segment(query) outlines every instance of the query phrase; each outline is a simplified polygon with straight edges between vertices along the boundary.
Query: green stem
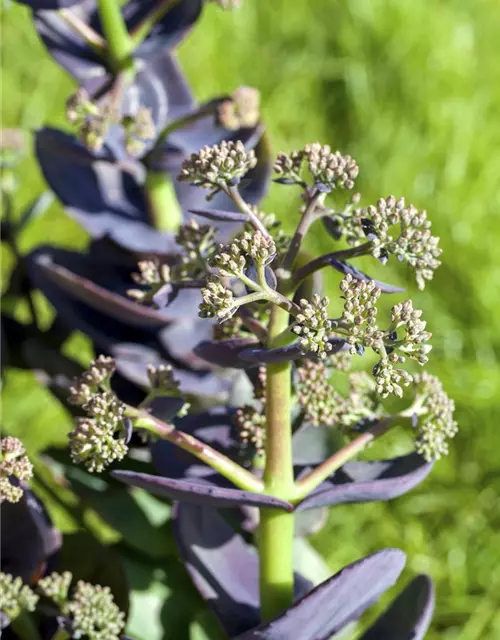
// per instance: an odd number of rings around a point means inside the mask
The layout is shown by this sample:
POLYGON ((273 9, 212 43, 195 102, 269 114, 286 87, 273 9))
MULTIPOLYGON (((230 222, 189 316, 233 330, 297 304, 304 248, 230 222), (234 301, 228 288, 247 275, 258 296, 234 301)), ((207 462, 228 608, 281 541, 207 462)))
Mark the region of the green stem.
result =
POLYGON ((59 628, 51 640, 70 640, 71 636, 63 629, 59 628))
POLYGON ((284 272, 291 270, 293 266, 300 249, 302 241, 315 218, 314 214, 316 206, 320 200, 325 195, 315 190, 311 195, 308 202, 295 233, 293 237, 288 250, 282 261, 281 268, 284 272))
MULTIPOLYGON (((266 408, 266 460, 264 472, 264 485, 266 493, 286 500, 294 491, 292 452, 291 397, 291 363, 285 362, 267 365, 266 408)), ((261 509, 259 534, 260 588, 261 616, 263 620, 270 619, 292 604, 294 583, 293 568, 293 548, 294 514, 279 512, 271 513, 270 509, 261 509)), ((270 337, 269 346, 274 346, 273 340, 285 330, 288 324, 289 314, 275 305, 272 309, 269 329, 270 337)))
POLYGON ((148 171, 144 187, 149 207, 150 220, 153 227, 159 231, 176 231, 182 222, 183 215, 176 196, 173 184, 166 173, 162 172, 148 171))
POLYGON ((72 30, 82 38, 98 55, 103 56, 106 52, 106 42, 103 37, 77 16, 74 12, 69 9, 60 9, 59 14, 72 30))
POLYGON ((131 55, 134 49, 134 44, 129 34, 123 17, 119 0, 97 0, 99 15, 105 39, 107 44, 110 61, 115 70, 123 69, 129 64, 131 55))
POLYGON ((167 440, 193 455, 228 479, 241 489, 248 491, 260 493, 264 490, 263 482, 251 473, 226 456, 205 443, 190 435, 178 430, 172 425, 166 423, 134 407, 128 406, 126 415, 134 420, 134 426, 148 431, 163 439, 167 440))
POLYGON ((226 193, 236 205, 240 211, 248 216, 249 222, 253 225, 255 229, 261 232, 263 236, 267 237, 271 236, 269 232, 261 221, 241 195, 237 186, 231 186, 227 188, 226 193))
POLYGON ((293 554, 294 514, 271 509, 260 509, 259 538, 260 572, 260 585, 261 619, 265 621, 271 619, 291 605, 293 601, 294 578, 293 573, 293 554))

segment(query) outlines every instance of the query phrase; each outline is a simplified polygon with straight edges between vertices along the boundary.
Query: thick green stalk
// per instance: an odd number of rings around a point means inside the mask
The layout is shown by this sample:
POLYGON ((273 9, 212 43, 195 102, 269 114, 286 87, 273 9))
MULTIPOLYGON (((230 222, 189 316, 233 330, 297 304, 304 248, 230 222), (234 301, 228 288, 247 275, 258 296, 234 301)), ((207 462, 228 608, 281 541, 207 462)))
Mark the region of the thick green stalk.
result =
POLYGON ((182 211, 176 196, 173 184, 165 172, 157 172, 149 170, 147 173, 146 180, 144 185, 150 217, 150 221, 156 230, 161 231, 176 231, 182 222, 182 211))
POLYGON ((115 71, 123 69, 129 64, 131 55, 134 49, 134 44, 129 34, 123 17, 119 0, 98 0, 98 9, 103 31, 107 45, 110 61, 115 71))
MULTIPOLYGON (((294 485, 292 455, 291 396, 291 366, 289 362, 267 365, 266 406, 266 462, 264 472, 264 484, 266 493, 286 500, 293 494, 294 485)), ((270 619, 292 604, 294 583, 293 568, 293 549, 294 515, 280 511, 261 508, 259 534, 260 583, 261 616, 263 620, 270 619)), ((273 346, 273 338, 280 335, 287 326, 289 317, 288 313, 275 305, 271 314, 270 329, 270 345, 273 346)))

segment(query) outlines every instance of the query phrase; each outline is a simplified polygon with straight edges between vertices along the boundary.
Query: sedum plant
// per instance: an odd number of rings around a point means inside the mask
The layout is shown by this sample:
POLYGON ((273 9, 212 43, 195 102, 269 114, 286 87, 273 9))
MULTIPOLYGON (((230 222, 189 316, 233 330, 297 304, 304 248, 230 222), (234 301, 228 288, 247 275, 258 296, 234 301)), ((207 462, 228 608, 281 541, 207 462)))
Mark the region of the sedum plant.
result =
MULTIPOLYGON (((315 640, 336 637, 397 581, 406 559, 398 549, 384 549, 354 563, 315 585, 294 564, 294 542, 322 527, 325 509, 339 504, 393 499, 416 487, 447 450, 457 430, 453 404, 438 379, 422 369, 429 360, 432 338, 421 310, 400 296, 403 290, 367 276, 351 262, 368 256, 382 264, 399 261, 412 271, 419 289, 426 287, 440 263, 441 251, 426 212, 391 195, 366 207, 355 188, 359 170, 355 159, 318 142, 277 156, 272 165, 256 89, 244 87, 200 105, 195 103, 172 51, 202 12, 203 0, 131 1, 30 1, 35 27, 49 51, 80 85, 65 105, 72 134, 46 128, 35 133, 36 154, 46 180, 66 209, 88 232, 92 240, 86 253, 43 246, 18 261, 22 296, 38 287, 54 305, 57 315, 49 330, 40 329, 33 303, 31 328, 7 318, 4 329, 10 341, 31 347, 9 354, 15 364, 42 371, 47 385, 77 417, 68 439, 71 461, 89 472, 174 501, 173 524, 177 548, 194 583, 220 621, 214 637, 315 640), (279 188, 297 191, 296 229, 285 235, 275 215, 258 208, 271 176, 279 188), (387 432, 403 429, 413 438, 413 449, 401 457, 379 460, 356 459, 387 432), (71 330, 83 331, 99 354, 84 371, 60 351, 71 330), (303 246, 312 226, 320 225, 332 240, 332 252, 312 257, 303 246), (325 296, 321 276, 326 269, 342 275, 336 297, 325 296), (151 459, 158 475, 137 462, 151 459)), ((107 587, 76 579, 67 571, 55 572, 60 541, 41 505, 25 485, 33 470, 21 443, 8 435, 2 442, 0 494, 13 522, 8 561, 0 578, 2 623, 23 637, 114 639, 123 638, 126 618, 107 587)), ((432 614, 434 595, 429 577, 416 576, 375 623, 361 634, 365 640, 423 638, 432 614)), ((19 224, 6 224, 11 246, 34 213, 27 211, 19 224)), ((239 2, 217 1, 222 8, 234 8, 239 2)))

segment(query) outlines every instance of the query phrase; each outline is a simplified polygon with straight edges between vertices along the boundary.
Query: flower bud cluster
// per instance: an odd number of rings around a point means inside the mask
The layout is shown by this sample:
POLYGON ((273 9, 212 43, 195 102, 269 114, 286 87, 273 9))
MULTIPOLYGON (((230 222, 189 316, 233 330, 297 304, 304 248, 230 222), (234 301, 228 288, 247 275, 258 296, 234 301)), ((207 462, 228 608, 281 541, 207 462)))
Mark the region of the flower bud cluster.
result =
POLYGON ((372 280, 368 282, 355 279, 349 274, 343 280, 340 285, 345 301, 344 310, 337 328, 345 334, 351 346, 351 353, 362 354, 367 346, 380 355, 380 360, 373 369, 373 374, 376 378, 377 392, 383 397, 393 394, 399 397, 403 395, 403 386, 408 386, 412 381, 412 376, 407 372, 394 366, 405 362, 407 356, 415 360, 422 365, 428 361, 428 354, 432 347, 427 343, 431 336, 425 329, 427 324, 421 320, 422 311, 414 309, 410 300, 397 304, 392 308, 391 317, 392 323, 388 330, 381 330, 377 324, 377 303, 381 293, 372 280))
POLYGON ((137 156, 143 153, 147 142, 153 140, 156 134, 156 127, 153 119, 152 110, 143 106, 139 106, 135 115, 128 115, 123 117, 121 121, 125 135, 125 147, 127 152, 133 156, 137 156))
POLYGON ((115 362, 113 358, 101 355, 91 362, 87 370, 78 378, 74 380, 70 390, 70 396, 69 400, 72 404, 79 405, 84 405, 100 387, 108 387, 111 378, 115 370, 115 362))
POLYGON ((247 152, 242 142, 222 141, 220 145, 208 146, 203 147, 198 153, 194 153, 183 162, 178 180, 190 182, 196 186, 219 189, 231 185, 237 184, 244 175, 257 164, 257 159, 253 150, 247 152))
POLYGON ((237 337, 242 337, 243 335, 244 324, 240 316, 234 315, 223 323, 214 324, 212 331, 213 338, 215 341, 219 341, 237 337))
MULTIPOLYGON (((421 320, 422 311, 414 309, 411 299, 393 306, 391 315, 392 323, 392 327, 396 332, 400 327, 404 328, 404 336, 396 342, 398 346, 399 351, 407 355, 422 365, 428 363, 428 354, 432 348, 430 344, 426 344, 432 336, 431 332, 426 331, 426 322, 421 320)), ((404 362, 404 356, 400 353, 398 357, 398 362, 404 362)))
POLYGON ((165 365, 161 364, 156 366, 150 364, 147 368, 147 374, 152 389, 167 395, 179 395, 179 381, 175 379, 173 369, 171 365, 165 365))
POLYGON ((240 442, 247 448, 252 447, 257 455, 263 456, 265 452, 265 446, 266 430, 265 432, 266 420, 265 415, 251 405, 245 405, 244 407, 237 409, 234 420, 239 433, 240 442))
POLYGON ((123 459, 128 450, 124 427, 124 406, 113 392, 109 390, 110 379, 115 369, 114 359, 101 356, 92 362, 89 369, 76 380, 70 390, 70 402, 82 406, 88 417, 78 419, 74 429, 69 435, 69 443, 71 459, 76 463, 82 463, 92 472, 100 472, 114 461, 123 459))
POLYGON ((122 125, 125 136, 125 148, 130 155, 139 155, 144 151, 145 143, 155 137, 156 129, 151 109, 139 105, 136 114, 122 116, 111 100, 100 106, 91 101, 88 92, 81 86, 68 100, 66 104, 66 114, 67 120, 78 127, 81 140, 91 151, 98 152, 102 149, 108 132, 111 125, 122 125))
MULTIPOLYGON (((366 208, 356 210, 351 223, 356 228, 372 241, 372 252, 373 256, 385 262, 390 255, 395 255, 399 261, 405 261, 414 269, 418 287, 423 290, 427 281, 431 280, 435 271, 441 264, 439 260, 442 251, 439 247, 439 238, 432 235, 431 229, 432 225, 425 211, 419 211, 412 205, 407 205, 404 198, 397 199, 392 195, 386 198, 379 199, 376 206, 372 205, 366 208)), ((356 235, 352 234, 345 238, 353 245, 357 240, 356 235)))
POLYGON ((328 341, 332 327, 332 323, 328 319, 328 308, 329 302, 328 298, 315 294, 311 303, 304 299, 300 299, 300 303, 301 312, 296 316, 295 321, 291 328, 293 332, 299 336, 299 344, 304 355, 311 353, 322 359, 326 358, 332 349, 332 345, 328 341))
POLYGON ((217 276, 211 276, 206 280, 206 285, 201 291, 202 301, 199 306, 199 316, 202 318, 216 318, 219 322, 223 322, 232 316, 236 311, 238 306, 234 298, 232 291, 223 285, 220 281, 217 276))
POLYGON ((256 126, 260 118, 260 93, 257 89, 248 87, 240 87, 233 92, 230 99, 224 101, 218 106, 217 113, 217 122, 223 127, 231 131, 235 131, 241 128, 250 128, 256 126))
POLYGON ((155 296, 160 293, 162 289, 171 289, 171 272, 170 267, 166 264, 161 264, 156 260, 146 260, 138 262, 139 273, 132 273, 131 277, 137 284, 145 287, 145 290, 141 289, 131 289, 127 291, 127 295, 134 300, 142 304, 147 304, 154 303, 155 296))
POLYGON ((348 327, 350 350, 351 354, 362 352, 365 347, 375 347, 382 338, 382 334, 378 329, 376 322, 377 314, 377 304, 381 294, 380 290, 373 281, 365 281, 354 278, 349 274, 340 282, 340 288, 345 300, 343 312, 340 321, 344 326, 348 327))
POLYGON ((401 398, 403 395, 403 386, 409 386, 414 378, 406 371, 394 366, 397 355, 392 353, 390 357, 383 356, 373 369, 373 373, 376 383, 376 388, 377 394, 384 399, 390 395, 394 395, 401 398))
POLYGON ((56 572, 54 572, 40 579, 37 584, 38 588, 44 596, 52 600, 59 608, 63 608, 67 601, 70 587, 72 580, 72 574, 67 571, 60 574, 56 572))
POLYGON ((302 181, 300 175, 304 157, 304 150, 294 150, 289 154, 280 151, 273 166, 274 171, 279 177, 278 181, 286 183, 301 183, 302 181))
POLYGON ((380 418, 382 414, 382 408, 376 392, 376 384, 372 377, 365 372, 354 372, 349 375, 349 389, 343 404, 342 411, 339 418, 339 424, 345 428, 351 428, 359 425, 366 421, 374 421, 380 418))
MULTIPOLYGON (((274 213, 269 213, 261 211, 255 206, 251 205, 250 207, 257 218, 261 221, 264 226, 272 236, 274 241, 277 255, 281 257, 285 254, 289 247, 292 238, 281 228, 281 222, 279 221, 274 213)), ((246 227, 248 231, 254 232, 253 228, 249 223, 246 227)))
POLYGON ((329 145, 322 145, 316 142, 305 146, 304 151, 304 155, 310 172, 313 176, 316 184, 322 185, 326 190, 330 191, 336 189, 352 189, 359 174, 359 168, 355 160, 349 155, 343 155, 338 151, 332 152, 329 145))
POLYGON ((202 275, 206 272, 207 264, 214 254, 217 248, 215 241, 216 229, 210 225, 200 225, 194 220, 190 220, 189 222, 181 226, 176 237, 176 243, 183 248, 185 253, 181 254, 180 259, 180 264, 178 268, 180 278, 196 278, 202 275))
POLYGON ((109 587, 91 584, 83 581, 78 581, 72 594, 69 597, 69 587, 72 577, 70 573, 66 572, 62 574, 53 573, 49 576, 39 581, 39 586, 43 594, 54 601, 60 609, 64 617, 69 618, 69 627, 71 631, 71 637, 78 638, 86 637, 90 640, 119 640, 122 632, 125 627, 125 615, 114 602, 114 598, 109 587))
POLYGON ((454 437, 458 430, 457 423, 454 419, 454 403, 445 392, 439 379, 425 372, 414 376, 414 381, 417 391, 417 396, 423 396, 422 406, 425 412, 421 414, 415 427, 416 437, 415 443, 417 452, 425 458, 428 462, 438 460, 449 453, 448 441, 454 437))
POLYGON ((298 380, 295 388, 297 399, 304 413, 305 420, 313 426, 334 426, 338 423, 344 400, 333 388, 329 381, 329 369, 323 360, 317 362, 306 360, 297 368, 298 380))
POLYGON ((221 276, 229 277, 233 276, 240 277, 243 273, 248 263, 248 259, 259 265, 267 265, 274 260, 276 253, 276 246, 271 236, 265 236, 259 231, 249 232, 245 231, 234 239, 232 243, 226 246, 221 245, 219 250, 212 260, 211 265, 219 270, 221 276))
POLYGON ((21 482, 26 482, 30 480, 33 474, 33 467, 26 454, 25 449, 20 440, 10 436, 2 438, 0 446, 1 450, 0 467, 0 501, 4 500, 13 503, 18 502, 21 498, 23 494, 23 488, 11 480, 14 478, 21 482))
POLYGON ((33 612, 40 597, 33 592, 29 586, 24 585, 20 577, 14 577, 10 574, 0 572, 0 612, 7 617, 11 621, 15 620, 23 611, 33 612))

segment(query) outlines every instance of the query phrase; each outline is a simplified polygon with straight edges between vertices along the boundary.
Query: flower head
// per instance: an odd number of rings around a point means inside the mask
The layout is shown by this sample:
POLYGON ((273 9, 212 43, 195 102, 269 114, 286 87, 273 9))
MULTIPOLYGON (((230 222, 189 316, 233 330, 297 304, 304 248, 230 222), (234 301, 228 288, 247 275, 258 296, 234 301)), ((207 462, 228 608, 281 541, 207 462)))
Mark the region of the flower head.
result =
POLYGON ((423 399, 422 406, 424 411, 418 416, 418 420, 415 426, 415 443, 417 452, 428 461, 438 460, 449 453, 448 441, 454 437, 459 429, 454 417, 455 405, 443 389, 441 382, 436 377, 424 372, 413 377, 417 392, 423 399))
POLYGON ((248 128, 256 126, 260 118, 260 92, 256 89, 248 87, 240 87, 234 91, 229 100, 225 100, 218 106, 217 113, 217 119, 220 125, 229 130, 237 130, 241 128, 248 128))
POLYGON ((376 323, 377 313, 377 304, 381 294, 381 290, 376 285, 374 281, 367 281, 356 279, 349 274, 340 282, 340 288, 345 299, 344 308, 340 321, 348 330, 349 334, 348 339, 351 346, 351 353, 354 354, 365 347, 374 346, 382 337, 376 323))
POLYGON ((74 380, 70 390, 70 403, 77 405, 84 405, 91 397, 96 390, 102 387, 107 387, 116 367, 114 359, 107 356, 101 355, 91 362, 87 370, 78 378, 74 380))
POLYGON ((11 481, 14 478, 21 482, 26 482, 30 480, 33 474, 33 467, 26 454, 25 449, 20 440, 11 436, 7 436, 1 440, 0 477, 0 500, 4 500, 14 503, 19 501, 23 494, 23 488, 11 481))
POLYGON ((34 611, 39 598, 31 589, 28 585, 24 585, 20 577, 15 578, 10 574, 0 572, 0 612, 8 617, 11 621, 16 619, 23 611, 34 611))
POLYGON ((237 308, 232 291, 224 286, 216 276, 207 277, 206 285, 201 291, 202 301, 199 306, 199 316, 203 318, 216 318, 221 322, 231 317, 236 312, 237 308))
POLYGON ((306 359, 297 369, 298 379, 295 389, 298 401, 305 415, 305 420, 313 426, 333 426, 338 423, 340 409, 343 403, 343 399, 334 389, 329 380, 329 370, 324 361, 314 362, 306 359))
POLYGON ((313 176, 316 184, 321 184, 326 190, 330 191, 336 189, 352 189, 359 172, 359 168, 355 160, 350 155, 343 155, 338 151, 332 152, 329 145, 322 145, 319 143, 313 143, 305 146, 304 151, 304 155, 309 171, 313 176))
POLYGON ((70 595, 69 591, 72 575, 68 572, 61 574, 53 573, 49 576, 39 581, 39 587, 43 594, 54 601, 60 609, 62 614, 69 619, 69 626, 71 630, 71 637, 76 638, 86 637, 90 640, 118 640, 125 626, 125 615, 120 610, 114 601, 110 588, 92 584, 82 581, 78 581, 74 590, 70 595))
POLYGON ((434 272, 441 264, 439 260, 442 251, 439 247, 439 238, 432 235, 431 224, 426 211, 420 211, 411 204, 407 205, 404 198, 397 199, 392 195, 386 198, 379 199, 376 206, 372 205, 364 209, 357 209, 352 223, 361 227, 364 233, 372 242, 372 255, 385 262, 390 255, 394 255, 401 261, 405 261, 414 269, 418 287, 424 289, 426 281, 431 280, 434 272))
POLYGON ((235 414, 234 421, 238 429, 240 440, 245 447, 251 447, 255 450, 256 454, 260 456, 264 455, 265 449, 265 441, 266 433, 265 429, 266 421, 265 415, 254 407, 246 404, 244 407, 238 409, 235 414))
POLYGON ((311 303, 304 299, 300 300, 301 312, 296 316, 295 321, 292 327, 292 331, 299 336, 299 344, 304 354, 312 353, 322 359, 326 358, 332 347, 328 340, 330 335, 332 324, 328 319, 328 308, 329 302, 328 298, 315 294, 311 303))
POLYGON ((222 141, 220 145, 208 146, 203 147, 198 153, 194 153, 183 162, 178 180, 190 182, 196 186, 219 189, 231 185, 237 184, 244 175, 257 164, 257 159, 253 150, 247 152, 242 142, 222 141))

